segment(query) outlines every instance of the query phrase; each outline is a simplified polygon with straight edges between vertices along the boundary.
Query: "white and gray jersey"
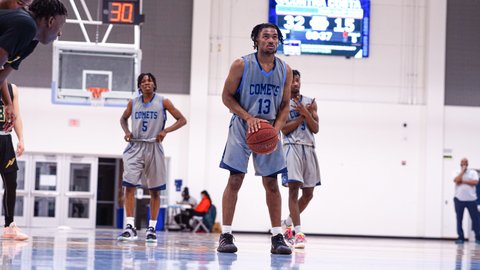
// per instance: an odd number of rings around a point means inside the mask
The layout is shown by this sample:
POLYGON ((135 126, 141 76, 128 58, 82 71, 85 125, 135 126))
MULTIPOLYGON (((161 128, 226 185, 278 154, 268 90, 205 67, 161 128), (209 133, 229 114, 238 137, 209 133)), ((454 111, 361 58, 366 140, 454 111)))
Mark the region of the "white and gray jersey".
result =
POLYGON ((282 101, 287 68, 286 63, 282 60, 276 57, 275 58, 274 67, 270 72, 265 72, 261 67, 257 59, 256 53, 243 56, 244 64, 244 69, 241 81, 235 95, 239 103, 248 113, 254 117, 272 121, 275 120, 282 101))
MULTIPOLYGON (((315 147, 315 140, 314 135, 307 125, 305 119, 296 129, 287 135, 283 135, 283 144, 296 144, 307 145, 315 147)), ((295 102, 292 100, 290 100, 290 109, 288 118, 287 122, 291 121, 300 116, 300 114, 295 108, 295 102)), ((305 106, 309 105, 314 101, 310 98, 302 95, 299 102, 305 106)))
POLYGON ((166 116, 165 109, 163 105, 164 98, 155 93, 151 101, 144 104, 143 95, 135 97, 132 101, 132 112, 131 116, 132 126, 132 131, 133 139, 140 140, 144 139, 146 140, 156 138, 159 133, 164 129, 166 120, 166 116))

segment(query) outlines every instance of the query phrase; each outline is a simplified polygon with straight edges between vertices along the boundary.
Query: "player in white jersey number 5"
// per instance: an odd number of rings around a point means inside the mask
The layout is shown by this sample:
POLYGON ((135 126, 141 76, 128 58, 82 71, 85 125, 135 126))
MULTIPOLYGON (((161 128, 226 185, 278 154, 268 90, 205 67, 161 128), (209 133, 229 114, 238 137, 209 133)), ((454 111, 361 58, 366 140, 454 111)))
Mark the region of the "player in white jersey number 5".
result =
POLYGON ((140 89, 142 94, 130 100, 120 120, 121 126, 124 131, 125 135, 124 139, 129 143, 123 154, 124 169, 123 180, 123 184, 125 191, 126 229, 118 238, 118 240, 133 240, 137 239, 137 233, 135 228, 134 215, 135 200, 134 195, 137 187, 142 186, 142 182, 149 189, 150 195, 150 218, 145 240, 148 242, 156 242, 157 240, 155 231, 158 213, 160 205, 160 190, 166 189, 166 170, 165 157, 162 143, 167 134, 178 129, 186 124, 186 119, 179 110, 175 108, 171 101, 159 95, 156 91, 156 78, 150 73, 141 73, 137 80, 137 85, 140 89), (165 128, 166 118, 166 110, 177 120, 173 124, 165 128), (131 118, 132 124, 132 132, 128 127, 128 118, 131 118))

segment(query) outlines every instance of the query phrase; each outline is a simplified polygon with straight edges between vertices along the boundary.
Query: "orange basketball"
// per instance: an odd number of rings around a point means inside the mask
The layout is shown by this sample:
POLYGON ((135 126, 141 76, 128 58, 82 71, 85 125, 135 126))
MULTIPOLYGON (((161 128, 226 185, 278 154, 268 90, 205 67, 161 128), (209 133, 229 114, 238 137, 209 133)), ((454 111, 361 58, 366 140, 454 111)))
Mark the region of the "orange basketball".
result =
POLYGON ((276 131, 272 125, 267 122, 260 122, 260 128, 257 132, 251 133, 247 133, 246 141, 248 146, 254 153, 261 154, 268 154, 272 153, 275 149, 277 145, 278 141, 278 135, 276 131))

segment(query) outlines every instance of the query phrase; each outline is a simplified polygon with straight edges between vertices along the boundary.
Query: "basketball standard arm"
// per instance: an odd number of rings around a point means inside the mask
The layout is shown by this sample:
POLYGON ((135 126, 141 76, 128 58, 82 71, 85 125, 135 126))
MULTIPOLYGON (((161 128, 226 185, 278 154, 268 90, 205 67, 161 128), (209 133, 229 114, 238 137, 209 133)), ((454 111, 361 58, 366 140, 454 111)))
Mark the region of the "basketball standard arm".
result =
POLYGON ((228 75, 225 82, 222 94, 222 100, 224 104, 230 111, 238 116, 247 122, 247 132, 252 133, 258 131, 260 127, 260 122, 266 122, 266 120, 254 117, 247 112, 239 103, 234 96, 239 85, 242 79, 244 68, 244 62, 242 58, 239 58, 234 61, 231 67, 228 75))
POLYGON ((278 112, 276 118, 274 125, 275 130, 276 129, 277 133, 279 133, 285 125, 288 118, 289 110, 290 98, 291 94, 290 89, 292 81, 293 76, 292 71, 289 65, 287 63, 287 68, 286 75, 287 75, 284 86, 282 101, 278 112))
POLYGON ((132 111, 132 101, 131 99, 128 103, 127 107, 123 113, 120 119, 120 124, 125 134, 124 137, 125 141, 129 142, 132 138, 132 134, 128 127, 128 120, 131 115, 132 111))

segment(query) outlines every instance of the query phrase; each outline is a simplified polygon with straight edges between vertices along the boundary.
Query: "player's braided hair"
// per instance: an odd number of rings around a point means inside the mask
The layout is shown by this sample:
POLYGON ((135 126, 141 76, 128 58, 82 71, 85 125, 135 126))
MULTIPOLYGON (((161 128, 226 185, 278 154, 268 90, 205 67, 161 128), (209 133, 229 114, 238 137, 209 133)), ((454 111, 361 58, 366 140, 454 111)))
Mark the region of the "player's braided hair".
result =
POLYGON ((54 17, 58 15, 62 16, 66 16, 68 15, 67 10, 63 3, 61 1, 57 0, 35 0, 28 6, 28 10, 32 13, 35 18, 45 18, 54 17))
POLYGON ((279 41, 282 45, 283 43, 283 36, 278 26, 274 24, 270 23, 261 23, 263 24, 259 24, 254 27, 251 33, 251 38, 254 43, 253 47, 254 47, 255 50, 258 47, 256 39, 258 38, 258 34, 260 33, 262 29, 267 28, 272 28, 276 29, 278 36, 279 41))
POLYGON ((151 73, 141 73, 137 78, 137 87, 140 91, 140 87, 143 77, 146 76, 147 76, 153 81, 154 85, 154 91, 156 91, 157 87, 156 79, 154 75, 151 73))

